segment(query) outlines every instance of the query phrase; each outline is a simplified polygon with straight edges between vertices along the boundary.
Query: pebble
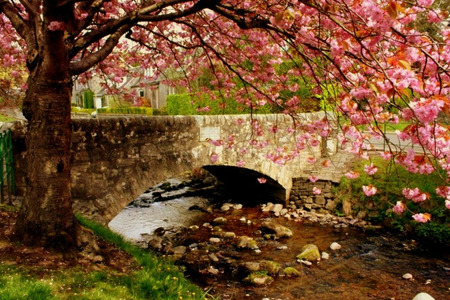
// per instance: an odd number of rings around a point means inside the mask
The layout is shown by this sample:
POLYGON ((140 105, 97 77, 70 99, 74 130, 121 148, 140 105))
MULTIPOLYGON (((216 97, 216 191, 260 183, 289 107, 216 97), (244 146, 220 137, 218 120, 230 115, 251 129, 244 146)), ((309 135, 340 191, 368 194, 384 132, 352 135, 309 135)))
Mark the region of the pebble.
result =
POLYGON ((412 274, 408 273, 405 273, 402 277, 403 279, 408 280, 413 280, 413 278, 412 274))
POLYGON ((329 259, 329 254, 326 252, 322 252, 321 257, 322 259, 327 260, 329 259))
POLYGON ((236 210, 241 210, 243 206, 242 204, 236 204, 232 207, 236 210))
POLYGON ((288 248, 288 246, 286 245, 281 245, 283 246, 279 246, 275 249, 280 250, 287 250, 288 248))
POLYGON ((342 248, 342 247, 339 243, 335 242, 334 242, 330 245, 330 249, 333 250, 338 250, 342 248))
POLYGON ((239 220, 240 222, 245 223, 247 222, 245 221, 247 221, 245 217, 241 217, 239 220))

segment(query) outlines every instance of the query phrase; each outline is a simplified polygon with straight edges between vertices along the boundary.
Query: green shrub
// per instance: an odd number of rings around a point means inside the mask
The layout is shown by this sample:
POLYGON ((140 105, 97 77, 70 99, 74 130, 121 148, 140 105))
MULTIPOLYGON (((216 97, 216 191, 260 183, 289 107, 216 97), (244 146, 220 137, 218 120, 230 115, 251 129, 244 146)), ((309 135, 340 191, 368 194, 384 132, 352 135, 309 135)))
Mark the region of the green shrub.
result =
POLYGON ((132 114, 149 115, 153 115, 153 109, 148 107, 117 107, 113 108, 109 107, 106 107, 102 108, 98 108, 97 111, 100 114, 132 114))
MULTIPOLYGON (((375 158, 372 163, 378 167, 378 172, 371 176, 364 171, 364 166, 371 163, 367 161, 360 161, 353 168, 361 174, 359 178, 351 180, 345 177, 342 178, 339 184, 334 190, 337 200, 341 202, 346 201, 352 203, 352 214, 357 215, 361 210, 367 215, 367 219, 376 224, 380 224, 394 230, 417 235, 424 237, 431 237, 435 232, 437 237, 440 234, 448 234, 444 230, 450 222, 450 211, 444 207, 444 199, 438 196, 435 191, 437 187, 443 185, 442 178, 446 178, 445 172, 440 170, 428 175, 410 173, 403 167, 384 160, 380 158, 375 158), (418 203, 406 199, 402 194, 402 188, 407 187, 413 188, 418 187, 421 191, 429 194, 430 198, 426 201, 418 203), (429 213, 433 223, 439 225, 430 225, 418 223, 411 218, 414 213, 429 213), (406 204, 407 208, 403 214, 397 215, 391 210, 398 200, 406 204), (364 194, 362 190, 362 185, 373 184, 377 189, 377 193, 369 197, 364 194)), ((444 239, 435 238, 436 242, 444 242, 444 239)))

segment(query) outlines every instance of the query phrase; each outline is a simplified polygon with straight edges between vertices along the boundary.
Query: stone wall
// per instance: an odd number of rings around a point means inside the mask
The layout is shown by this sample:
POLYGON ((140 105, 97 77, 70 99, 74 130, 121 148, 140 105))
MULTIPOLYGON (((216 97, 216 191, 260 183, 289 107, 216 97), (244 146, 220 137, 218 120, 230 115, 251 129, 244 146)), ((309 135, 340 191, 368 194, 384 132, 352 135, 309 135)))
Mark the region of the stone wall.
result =
MULTIPOLYGON (((192 170, 192 148, 196 146, 198 139, 198 130, 194 119, 186 117, 181 118, 171 117, 133 118, 80 119, 73 121, 73 134, 72 196, 74 200, 74 210, 103 223, 111 219, 124 207, 151 186, 168 178, 173 177, 187 170, 192 170)), ((16 123, 13 128, 13 139, 18 193, 23 195, 25 191, 26 162, 25 157, 25 132, 26 128, 24 123, 16 123)))
POLYGON ((296 206, 308 210, 314 209, 318 211, 324 210, 324 209, 334 213, 336 205, 332 191, 333 186, 337 184, 331 181, 325 180, 319 180, 314 183, 308 180, 308 178, 302 177, 300 178, 293 178, 293 186, 290 197, 290 201, 295 202, 296 206), (314 187, 321 189, 322 193, 316 196, 313 192, 314 187))

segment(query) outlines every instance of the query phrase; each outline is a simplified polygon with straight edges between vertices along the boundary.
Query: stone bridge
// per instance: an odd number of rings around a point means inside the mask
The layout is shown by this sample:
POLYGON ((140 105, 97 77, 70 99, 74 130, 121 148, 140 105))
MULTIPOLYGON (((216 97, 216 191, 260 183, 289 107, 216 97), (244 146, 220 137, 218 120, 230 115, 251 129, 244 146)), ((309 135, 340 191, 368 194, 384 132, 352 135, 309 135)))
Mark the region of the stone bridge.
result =
MULTIPOLYGON (((75 204, 75 210, 89 216, 102 216, 104 222, 112 219, 120 210, 151 186, 166 179, 203 167, 228 185, 229 189, 240 193, 251 189, 256 185, 262 186, 257 179, 265 177, 267 189, 259 195, 275 194, 281 203, 288 200, 293 186, 293 178, 304 178, 315 172, 307 162, 307 158, 313 156, 317 158, 334 153, 335 144, 311 146, 308 150, 284 164, 278 164, 267 159, 267 155, 278 155, 281 148, 287 153, 296 145, 296 134, 288 133, 293 126, 293 121, 288 115, 271 115, 168 116, 140 117, 103 117, 95 119, 73 119, 73 142, 72 193, 75 204)), ((24 195, 26 163, 24 159, 26 151, 24 139, 26 128, 26 123, 16 122, 12 128, 18 193, 24 195)), ((324 116, 320 113, 301 115, 306 119, 318 119, 324 116)))

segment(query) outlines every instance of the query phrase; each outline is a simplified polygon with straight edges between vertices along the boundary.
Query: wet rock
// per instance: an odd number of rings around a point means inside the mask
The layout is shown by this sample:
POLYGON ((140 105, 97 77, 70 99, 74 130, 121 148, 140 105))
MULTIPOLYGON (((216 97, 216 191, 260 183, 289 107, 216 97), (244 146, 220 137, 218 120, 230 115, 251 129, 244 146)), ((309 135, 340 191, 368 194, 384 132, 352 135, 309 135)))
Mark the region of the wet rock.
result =
POLYGON ((259 248, 257 243, 253 238, 246 236, 240 236, 238 239, 237 243, 237 247, 240 248, 256 249, 258 249, 259 248))
POLYGON ((297 259, 302 260, 312 261, 316 260, 320 260, 321 255, 317 246, 313 244, 307 244, 301 248, 301 253, 297 255, 297 259))
POLYGON ((267 260, 263 260, 259 262, 260 266, 260 270, 268 272, 266 273, 273 276, 276 275, 280 272, 281 267, 280 264, 274 261, 267 260))
POLYGON ((222 225, 226 223, 227 223, 227 219, 224 217, 218 217, 216 218, 212 221, 213 226, 214 225, 222 225))
POLYGON ((182 245, 175 247, 172 248, 172 250, 174 255, 181 255, 181 256, 185 254, 187 250, 187 247, 182 245))
POLYGON ((246 277, 243 281, 246 283, 257 286, 260 286, 267 285, 273 282, 274 281, 273 277, 270 276, 265 274, 255 273, 251 273, 250 275, 246 277))
POLYGON ((329 259, 329 254, 326 252, 322 252, 321 257, 322 259, 327 260, 329 259))
POLYGON ((197 225, 193 225, 188 228, 192 231, 197 231, 199 228, 199 226, 197 225))
POLYGON ((298 277, 302 275, 300 271, 299 271, 293 267, 285 267, 280 273, 281 276, 296 277, 298 277))
POLYGON ((153 238, 149 240, 148 245, 149 248, 153 250, 159 251, 161 250, 163 246, 162 243, 163 241, 161 237, 156 236, 156 237, 153 238))
POLYGON ((415 300, 433 300, 436 298, 434 298, 430 295, 428 293, 422 292, 418 294, 412 299, 415 300))
POLYGON ((288 228, 279 224, 275 223, 271 221, 266 221, 261 224, 261 230, 267 232, 274 233, 277 237, 282 238, 288 238, 292 236, 293 232, 288 228))
POLYGON ((339 243, 335 242, 334 242, 330 245, 330 249, 333 250, 338 250, 342 248, 342 247, 339 243))

